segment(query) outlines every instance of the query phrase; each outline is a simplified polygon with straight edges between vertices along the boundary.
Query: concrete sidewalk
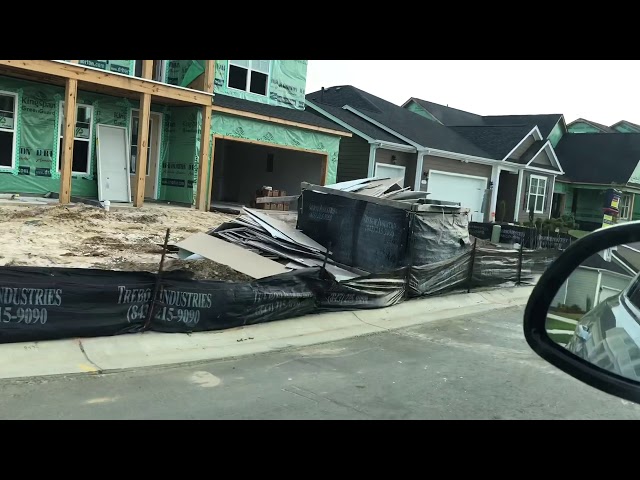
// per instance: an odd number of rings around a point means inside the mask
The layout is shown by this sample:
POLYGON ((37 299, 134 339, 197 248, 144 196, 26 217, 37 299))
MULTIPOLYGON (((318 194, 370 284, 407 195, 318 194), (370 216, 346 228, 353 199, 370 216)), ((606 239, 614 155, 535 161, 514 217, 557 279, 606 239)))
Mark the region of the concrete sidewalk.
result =
POLYGON ((7 344, 0 345, 0 378, 15 378, 52 375, 109 372, 132 368, 194 362, 234 357, 328 342, 421 324, 453 317, 526 304, 533 287, 528 286, 410 300, 389 308, 318 314, 219 331, 188 334, 148 332, 107 337, 7 344))

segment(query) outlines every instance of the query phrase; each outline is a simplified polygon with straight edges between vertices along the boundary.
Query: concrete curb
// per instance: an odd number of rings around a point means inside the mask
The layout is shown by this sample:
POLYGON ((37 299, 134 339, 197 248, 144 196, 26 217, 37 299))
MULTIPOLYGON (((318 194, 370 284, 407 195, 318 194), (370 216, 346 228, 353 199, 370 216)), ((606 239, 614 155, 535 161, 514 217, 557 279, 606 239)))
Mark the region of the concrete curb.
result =
POLYGON ((13 378, 88 373, 100 373, 133 368, 188 363, 234 357, 328 342, 421 324, 453 317, 526 304, 533 287, 517 287, 412 300, 389 308, 317 314, 262 324, 246 326, 227 330, 187 334, 149 332, 108 337, 20 343, 0 345, 0 378, 13 378))

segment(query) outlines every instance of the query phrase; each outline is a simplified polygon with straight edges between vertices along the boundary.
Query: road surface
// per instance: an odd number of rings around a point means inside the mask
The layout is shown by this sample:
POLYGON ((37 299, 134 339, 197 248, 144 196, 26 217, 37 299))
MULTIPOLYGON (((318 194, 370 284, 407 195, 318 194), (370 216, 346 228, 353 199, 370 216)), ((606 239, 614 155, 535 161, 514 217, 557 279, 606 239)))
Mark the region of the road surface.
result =
POLYGON ((519 307, 428 323, 420 326, 304 348, 192 365, 142 369, 103 375, 87 375, 0 381, 0 418, 5 419, 640 419, 640 406, 602 393, 566 375, 537 357, 524 342, 521 325, 523 309, 519 307))

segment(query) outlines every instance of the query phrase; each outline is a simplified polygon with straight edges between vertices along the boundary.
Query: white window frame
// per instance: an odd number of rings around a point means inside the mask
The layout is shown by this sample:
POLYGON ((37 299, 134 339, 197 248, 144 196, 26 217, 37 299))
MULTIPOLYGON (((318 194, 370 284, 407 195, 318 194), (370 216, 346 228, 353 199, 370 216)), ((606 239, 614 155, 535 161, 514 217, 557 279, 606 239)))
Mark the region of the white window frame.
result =
POLYGON ((12 149, 11 158, 11 165, 9 166, 0 165, 0 171, 11 171, 15 169, 16 165, 16 154, 17 144, 16 125, 18 121, 18 105, 17 103, 18 97, 17 93, 13 92, 6 91, 0 90, 0 95, 6 96, 13 97, 14 101, 14 120, 13 125, 11 129, 4 128, 0 128, 0 130, 5 131, 11 131, 13 135, 12 149))
POLYGON ((530 210, 531 204, 531 198, 533 195, 536 199, 534 201, 534 214, 543 214, 546 206, 546 195, 548 183, 548 178, 544 176, 537 175, 531 174, 529 178, 529 188, 527 194, 527 212, 531 211, 530 210), (532 179, 536 179, 539 181, 544 181, 544 190, 542 194, 532 192, 533 183, 532 179), (542 210, 536 210, 537 198, 538 196, 542 196, 542 210))
POLYGON ((629 220, 632 197, 632 194, 627 193, 623 193, 620 198, 619 218, 623 220, 629 220), (626 215, 623 215, 623 208, 626 208, 626 215), (625 205, 624 199, 628 199, 628 201, 626 205, 625 205))
MULTIPOLYGON (((93 107, 90 105, 77 103, 76 106, 76 125, 77 123, 77 111, 78 107, 88 108, 90 112, 89 133, 89 139, 82 138, 78 138, 74 136, 74 140, 89 142, 87 164, 87 171, 77 172, 79 171, 72 170, 72 174, 83 175, 91 175, 91 165, 93 141, 93 134, 94 112, 93 107)), ((60 141, 63 137, 63 127, 65 122, 62 121, 64 117, 64 101, 60 101, 59 112, 59 121, 58 144, 57 148, 59 149, 60 141)), ((61 156, 63 152, 59 150, 57 157, 57 171, 61 172, 61 156)), ((74 133, 76 127, 74 125, 74 133)))
MULTIPOLYGON (((155 79, 153 74, 156 72, 152 72, 152 76, 151 80, 163 83, 165 83, 166 70, 167 66, 167 60, 159 60, 161 67, 160 65, 159 79, 155 79)), ((133 71, 131 76, 138 78, 142 78, 140 77, 136 77, 136 69, 138 65, 139 60, 134 60, 134 62, 133 71)))
MULTIPOLYGON (((228 60, 226 84, 229 89, 243 92, 268 98, 270 91, 270 84, 272 69, 272 60, 266 60, 270 63, 267 74, 266 72, 267 78, 266 91, 264 95, 250 91, 251 79, 251 75, 253 71, 252 64, 253 60, 249 60, 249 66, 248 68, 242 65, 235 64, 233 60, 228 60), (246 85, 244 90, 229 86, 229 82, 230 70, 232 65, 237 66, 235 67, 243 68, 248 70, 247 79, 246 85)), ((259 73, 266 74, 258 70, 254 70, 259 73)))

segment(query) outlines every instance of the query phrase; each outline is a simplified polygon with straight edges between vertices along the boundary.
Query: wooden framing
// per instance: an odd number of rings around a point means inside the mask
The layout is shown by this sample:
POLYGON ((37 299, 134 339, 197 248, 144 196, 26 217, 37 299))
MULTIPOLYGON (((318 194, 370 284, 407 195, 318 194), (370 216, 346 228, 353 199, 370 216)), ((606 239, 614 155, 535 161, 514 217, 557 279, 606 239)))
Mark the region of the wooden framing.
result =
POLYGON ((316 131, 345 137, 352 137, 352 133, 335 130, 288 120, 243 111, 214 105, 212 108, 214 112, 216 112, 248 118, 268 122, 292 126, 303 129, 316 131))
MULTIPOLYGON (((137 152, 136 171, 134 194, 134 207, 142 207, 144 202, 146 179, 146 170, 148 158, 148 146, 149 123, 151 100, 151 95, 147 93, 140 94, 140 101, 137 152)), ((142 73, 142 78, 151 78, 153 70, 153 60, 143 60, 142 73)))
POLYGON ((66 80, 65 93, 64 114, 63 143, 60 183, 59 203, 63 204, 70 204, 71 194, 72 167, 74 148, 77 100, 77 80, 71 78, 66 80))
MULTIPOLYGON (((196 208, 204 211, 208 211, 210 207, 210 195, 211 187, 210 182, 212 177, 209 173, 208 168, 213 169, 213 159, 209 163, 209 151, 211 139, 211 129, 212 105, 206 105, 202 107, 202 118, 198 172, 196 196, 196 208)), ((205 64, 205 71, 203 75, 203 85, 206 92, 212 93, 214 86, 215 60, 207 60, 205 64)))
POLYGON ((14 72, 30 72, 37 76, 42 75, 67 79, 74 79, 79 82, 81 89, 86 83, 90 91, 94 85, 102 88, 103 92, 106 87, 110 87, 112 96, 118 94, 115 90, 122 90, 140 94, 147 93, 160 103, 190 105, 212 105, 213 94, 164 84, 164 83, 138 78, 85 66, 60 61, 44 60, 0 60, 0 73, 6 73, 10 75, 14 72))

